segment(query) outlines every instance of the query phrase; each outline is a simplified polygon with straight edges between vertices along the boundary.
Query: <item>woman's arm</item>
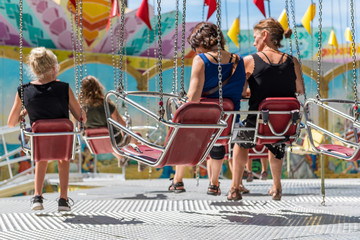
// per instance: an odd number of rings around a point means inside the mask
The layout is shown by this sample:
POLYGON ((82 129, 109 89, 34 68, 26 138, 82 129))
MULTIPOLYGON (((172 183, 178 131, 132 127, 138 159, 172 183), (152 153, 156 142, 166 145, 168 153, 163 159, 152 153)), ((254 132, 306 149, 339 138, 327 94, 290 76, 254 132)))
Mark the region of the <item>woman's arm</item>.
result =
POLYGON ((242 94, 242 97, 249 97, 251 95, 250 90, 249 88, 248 90, 248 81, 247 81, 252 74, 254 69, 254 60, 252 56, 250 55, 247 56, 243 58, 244 62, 246 76, 246 80, 244 86, 242 94))
POLYGON ((305 93, 305 88, 303 79, 301 71, 302 71, 299 63, 297 59, 298 58, 293 57, 294 66, 296 75, 296 93, 301 94, 301 95, 305 93))
POLYGON ((24 114, 26 115, 26 111, 22 113, 21 113, 22 105, 21 100, 18 94, 18 92, 15 97, 14 104, 9 115, 8 120, 8 126, 10 127, 14 127, 18 124, 21 119, 21 114, 24 114))
POLYGON ((81 112, 81 108, 80 105, 76 99, 73 93, 73 92, 69 86, 69 107, 70 111, 77 121, 81 121, 80 120, 82 116, 82 122, 85 123, 87 119, 86 120, 86 115, 84 111, 81 112))
POLYGON ((199 56, 195 56, 193 60, 191 74, 189 89, 187 96, 190 102, 199 102, 200 100, 204 85, 205 77, 205 67, 204 63, 200 57, 199 56))

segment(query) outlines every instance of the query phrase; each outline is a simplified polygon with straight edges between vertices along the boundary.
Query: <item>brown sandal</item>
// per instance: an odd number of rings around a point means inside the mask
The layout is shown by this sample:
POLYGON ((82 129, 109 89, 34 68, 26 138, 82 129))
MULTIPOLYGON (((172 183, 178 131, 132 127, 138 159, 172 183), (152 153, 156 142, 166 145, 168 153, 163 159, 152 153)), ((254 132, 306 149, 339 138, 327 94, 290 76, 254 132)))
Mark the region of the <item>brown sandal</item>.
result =
POLYGON ((184 189, 184 184, 183 182, 179 182, 175 183, 174 182, 173 178, 169 179, 172 181, 171 184, 168 189, 169 192, 179 193, 186 192, 185 187, 184 189))
POLYGON ((213 195, 216 196, 221 195, 220 185, 220 181, 218 186, 216 185, 212 185, 210 184, 208 188, 207 194, 209 195, 213 195))
POLYGON ((232 201, 238 201, 242 199, 242 197, 241 192, 239 188, 231 188, 231 189, 227 197, 227 200, 232 201))
POLYGON ((281 200, 282 195, 282 191, 277 189, 276 190, 272 189, 271 188, 268 192, 269 195, 272 196, 272 200, 279 201, 281 200))

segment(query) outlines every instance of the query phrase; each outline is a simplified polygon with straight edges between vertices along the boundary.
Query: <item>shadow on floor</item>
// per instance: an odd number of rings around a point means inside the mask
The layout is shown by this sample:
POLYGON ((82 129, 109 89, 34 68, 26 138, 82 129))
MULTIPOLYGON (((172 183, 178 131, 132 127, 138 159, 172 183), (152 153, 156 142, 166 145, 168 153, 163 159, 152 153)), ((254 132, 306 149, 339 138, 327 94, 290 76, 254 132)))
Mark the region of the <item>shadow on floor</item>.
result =
MULTIPOLYGON (((320 213, 299 212, 288 210, 280 210, 280 211, 269 213, 257 213, 245 211, 221 211, 217 214, 211 214, 195 212, 187 212, 185 213, 192 214, 208 215, 220 217, 229 221, 233 223, 238 223, 244 225, 271 226, 303 226, 326 225, 332 224, 351 223, 360 223, 360 218, 348 216, 332 214, 320 213)), ((231 205, 234 206, 245 206, 240 203, 242 202, 232 203, 237 205, 231 205)))

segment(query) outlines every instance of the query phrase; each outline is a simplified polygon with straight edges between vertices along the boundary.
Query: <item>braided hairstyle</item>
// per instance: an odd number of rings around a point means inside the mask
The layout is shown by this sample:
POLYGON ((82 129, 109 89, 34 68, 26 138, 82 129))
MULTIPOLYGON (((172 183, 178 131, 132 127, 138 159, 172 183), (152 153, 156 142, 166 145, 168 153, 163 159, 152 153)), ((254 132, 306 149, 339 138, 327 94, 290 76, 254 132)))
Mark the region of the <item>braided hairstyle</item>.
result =
MULTIPOLYGON (((199 22, 193 29, 190 35, 187 40, 191 47, 196 48, 201 47, 207 50, 211 50, 215 45, 216 47, 218 43, 217 34, 217 26, 214 24, 210 22, 199 22)), ((220 41, 221 49, 224 50, 225 42, 224 36, 223 36, 222 32, 220 32, 220 36, 221 42, 220 41)))

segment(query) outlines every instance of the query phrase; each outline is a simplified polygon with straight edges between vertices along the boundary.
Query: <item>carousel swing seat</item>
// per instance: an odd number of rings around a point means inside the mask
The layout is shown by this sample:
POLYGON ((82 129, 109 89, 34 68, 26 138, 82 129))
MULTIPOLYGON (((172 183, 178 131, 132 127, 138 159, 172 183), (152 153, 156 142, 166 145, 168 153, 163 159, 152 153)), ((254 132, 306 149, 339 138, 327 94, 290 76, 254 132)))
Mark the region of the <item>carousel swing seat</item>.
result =
POLYGON ((256 145, 270 144, 285 143, 290 144, 297 138, 299 133, 300 117, 300 105, 299 101, 295 98, 287 97, 278 97, 274 98, 266 98, 260 103, 259 108, 260 113, 258 123, 256 137, 256 145))
POLYGON ((113 149, 110 141, 109 132, 107 127, 100 127, 98 128, 91 128, 85 129, 85 134, 83 138, 91 153, 96 155, 101 154, 112 153, 113 149))
POLYGON ((32 124, 32 132, 23 131, 24 135, 30 137, 30 149, 25 150, 30 151, 32 160, 38 161, 61 160, 69 160, 74 157, 75 143, 75 139, 77 133, 73 132, 73 123, 68 119, 49 119, 45 120, 38 120, 32 124))
POLYGON ((315 99, 308 99, 304 106, 312 104, 316 105, 319 107, 327 110, 342 117, 348 121, 352 121, 353 125, 353 137, 348 138, 347 134, 343 137, 337 135, 317 125, 310 121, 306 113, 306 125, 307 125, 310 143, 314 151, 330 156, 342 159, 346 161, 356 161, 360 159, 360 149, 359 142, 357 142, 357 136, 354 136, 355 134, 357 135, 357 129, 360 128, 360 124, 356 120, 354 117, 344 113, 328 105, 327 103, 352 104, 354 102, 349 100, 337 99, 323 99, 319 100, 315 99), (311 130, 313 129, 319 131, 332 139, 336 139, 338 144, 319 144, 317 147, 314 141, 313 136, 311 130))
POLYGON ((186 165, 193 166, 203 161, 220 135, 223 129, 227 127, 226 123, 220 120, 221 114, 221 109, 217 104, 211 103, 197 103, 189 102, 182 105, 175 113, 172 121, 166 121, 163 119, 158 119, 156 115, 129 99, 111 90, 107 95, 106 100, 112 94, 117 95, 125 101, 141 110, 146 114, 162 123, 170 128, 163 146, 156 145, 150 142, 118 123, 109 117, 109 109, 106 110, 112 145, 118 154, 146 164, 151 166, 158 167, 180 165, 186 165), (123 131, 143 144, 129 144, 121 148, 115 145, 113 130, 114 127, 123 131))

